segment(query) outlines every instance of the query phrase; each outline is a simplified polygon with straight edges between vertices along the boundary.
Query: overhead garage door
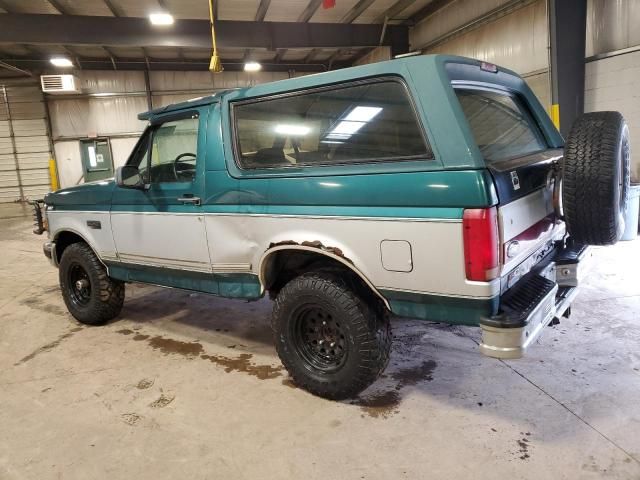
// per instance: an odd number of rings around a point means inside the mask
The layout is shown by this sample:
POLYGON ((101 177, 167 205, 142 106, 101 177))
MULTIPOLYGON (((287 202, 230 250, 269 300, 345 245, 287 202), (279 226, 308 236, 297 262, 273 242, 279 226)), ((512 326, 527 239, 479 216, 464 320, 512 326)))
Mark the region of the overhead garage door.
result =
POLYGON ((9 202, 40 198, 50 190, 49 161, 51 157, 50 144, 47 132, 46 117, 43 96, 38 85, 9 85, 0 87, 0 202, 9 202))

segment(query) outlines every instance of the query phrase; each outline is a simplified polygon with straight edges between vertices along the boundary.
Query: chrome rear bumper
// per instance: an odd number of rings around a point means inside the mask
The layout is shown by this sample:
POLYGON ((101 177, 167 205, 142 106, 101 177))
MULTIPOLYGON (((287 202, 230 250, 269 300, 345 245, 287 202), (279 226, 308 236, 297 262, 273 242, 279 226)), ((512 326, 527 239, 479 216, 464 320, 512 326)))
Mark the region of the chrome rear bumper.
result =
POLYGON ((502 297, 500 311, 496 316, 482 319, 480 323, 482 334, 481 352, 489 357, 505 359, 521 358, 527 348, 539 338, 545 327, 555 318, 559 318, 565 314, 578 293, 578 285, 584 276, 584 271, 588 269, 591 256, 588 248, 582 247, 574 251, 563 250, 550 261, 529 274, 502 297))

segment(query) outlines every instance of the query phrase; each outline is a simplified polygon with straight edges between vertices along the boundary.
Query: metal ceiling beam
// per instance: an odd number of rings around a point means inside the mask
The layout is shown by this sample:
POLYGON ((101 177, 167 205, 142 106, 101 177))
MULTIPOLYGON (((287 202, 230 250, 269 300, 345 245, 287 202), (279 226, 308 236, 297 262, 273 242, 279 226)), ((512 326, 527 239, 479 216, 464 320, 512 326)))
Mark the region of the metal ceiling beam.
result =
POLYGON ((10 64, 0 61, 0 68, 3 68, 14 72, 23 74, 27 76, 33 76, 33 75, 30 71, 22 69, 10 64))
POLYGON ((14 13, 15 11, 7 4, 5 0, 0 0, 0 9, 4 10, 7 13, 14 13))
POLYGON ((306 63, 311 63, 314 58, 320 53, 320 50, 318 49, 312 49, 306 56, 303 61, 303 63, 308 64, 306 63))
POLYGON ((395 3, 384 12, 375 19, 373 23, 384 23, 386 17, 389 21, 394 20, 394 18, 405 10, 415 2, 415 0, 399 0, 395 3))
POLYGON ((56 0, 46 0, 47 3, 51 5, 54 9, 60 13, 60 14, 65 15, 69 14, 68 10, 67 10, 56 0))
POLYGON ((433 0, 424 7, 416 12, 408 19, 406 23, 416 24, 452 3, 457 0, 433 0))
POLYGON ((264 21, 264 19, 270 6, 271 2, 271 0, 261 0, 254 19, 256 22, 260 22, 264 21))
MULTIPOLYGON (((0 18, 0 43, 91 45, 198 48, 210 48, 210 26, 208 20, 177 20, 171 29, 156 29, 144 18, 122 17, 15 14, 2 14, 0 18)), ((280 22, 217 21, 216 30, 219 48, 267 48, 273 50, 280 48, 313 48, 370 47, 379 45, 380 25, 366 24, 304 23, 280 22)), ((383 45, 408 42, 408 26, 388 26, 383 45)))
POLYGON ((122 17, 124 12, 114 5, 112 1, 110 0, 103 0, 103 2, 107 7, 110 11, 114 17, 122 17))
MULTIPOLYGON (((156 70, 191 71, 207 71, 209 66, 209 60, 151 59, 132 59, 114 58, 118 70, 143 70, 147 69, 156 70)), ((327 70, 326 62, 321 62, 305 64, 300 62, 290 62, 277 64, 270 62, 261 62, 264 71, 285 71, 294 70, 306 72, 318 72, 327 70)), ((48 59, 42 58, 27 59, 23 58, 1 58, 1 62, 14 64, 15 68, 37 70, 41 71, 49 67, 48 59)), ((84 57, 80 59, 85 70, 109 70, 114 68, 110 59, 100 58, 89 58, 84 57)), ((237 59, 223 60, 225 71, 242 71, 245 64, 237 59)), ((343 62, 336 67, 345 67, 350 65, 343 62)))
POLYGON ((311 0, 305 9, 300 15, 296 21, 300 23, 307 23, 316 12, 322 3, 322 0, 311 0))
POLYGON ((373 4, 375 0, 359 0, 354 7, 347 12, 340 21, 340 23, 352 23, 356 19, 373 4))

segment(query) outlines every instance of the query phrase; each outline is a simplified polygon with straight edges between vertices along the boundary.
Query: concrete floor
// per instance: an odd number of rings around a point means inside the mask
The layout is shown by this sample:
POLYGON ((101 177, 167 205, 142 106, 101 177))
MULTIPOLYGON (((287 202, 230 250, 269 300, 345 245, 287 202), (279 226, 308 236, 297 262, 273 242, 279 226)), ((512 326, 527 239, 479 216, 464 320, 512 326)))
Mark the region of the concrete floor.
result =
POLYGON ((0 479, 186 478, 193 479, 381 479, 534 478, 539 479, 640 478, 640 240, 596 251, 597 265, 575 305, 571 319, 549 329, 525 359, 505 362, 484 358, 478 352, 479 329, 395 319, 392 362, 385 376, 354 402, 331 402, 312 396, 290 384, 272 345, 269 326, 270 302, 244 303, 184 292, 137 285, 128 286, 124 310, 117 320, 104 327, 81 327, 66 311, 58 289, 57 274, 41 253, 42 238, 31 234, 30 220, 17 205, 0 207, 0 479))

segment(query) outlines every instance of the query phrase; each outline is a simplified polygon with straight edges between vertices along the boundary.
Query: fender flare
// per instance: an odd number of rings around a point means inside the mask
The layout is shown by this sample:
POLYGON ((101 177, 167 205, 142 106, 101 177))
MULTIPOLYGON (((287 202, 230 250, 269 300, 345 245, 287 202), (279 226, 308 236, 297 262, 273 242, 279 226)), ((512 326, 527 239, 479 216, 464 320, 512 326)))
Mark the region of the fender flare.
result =
POLYGON ((315 247, 303 245, 294 245, 288 244, 271 247, 267 249, 263 254, 259 262, 258 269, 258 275, 261 287, 261 293, 264 293, 266 282, 266 272, 267 260, 276 252, 288 250, 304 251, 322 255, 337 261, 355 273, 369 288, 377 297, 381 299, 387 309, 391 310, 390 305, 388 301, 362 272, 345 258, 328 251, 315 247))
MULTIPOLYGON (((82 239, 82 241, 88 245, 94 253, 102 265, 106 268, 108 273, 109 269, 93 245, 88 241, 84 235, 72 228, 65 227, 58 229, 55 233, 51 233, 52 240, 51 241, 57 244, 57 240, 60 235, 67 232, 76 235, 82 239)), ((59 263, 60 258, 58 258, 59 263)), ((57 250, 56 253, 57 256, 57 250)))

